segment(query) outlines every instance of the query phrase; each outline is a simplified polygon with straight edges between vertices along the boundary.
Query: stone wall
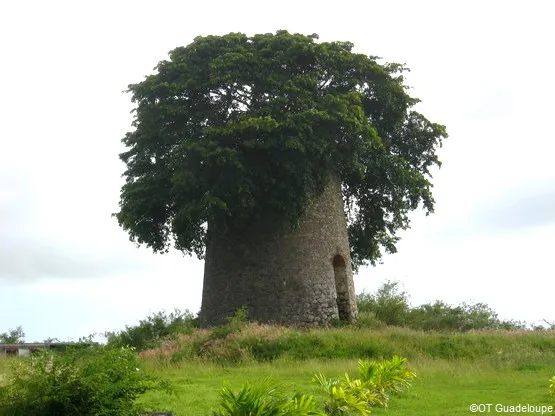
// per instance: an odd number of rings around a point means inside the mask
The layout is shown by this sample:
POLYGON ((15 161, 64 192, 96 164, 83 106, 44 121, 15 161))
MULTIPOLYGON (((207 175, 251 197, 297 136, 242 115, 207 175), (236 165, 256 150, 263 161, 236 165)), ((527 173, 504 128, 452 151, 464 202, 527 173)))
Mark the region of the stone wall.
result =
POLYGON ((305 325, 326 324, 336 319, 353 320, 357 316, 352 270, 350 260, 348 238, 340 184, 339 180, 332 180, 321 196, 315 199, 302 219, 300 229, 294 232, 290 231, 287 226, 275 221, 267 221, 238 230, 229 231, 224 234, 216 234, 209 229, 205 264, 203 298, 200 319, 203 326, 223 324, 226 317, 231 315, 244 304, 248 307, 249 318, 262 322, 269 322, 290 325, 305 325), (343 267, 337 264, 337 255, 344 261, 343 267))

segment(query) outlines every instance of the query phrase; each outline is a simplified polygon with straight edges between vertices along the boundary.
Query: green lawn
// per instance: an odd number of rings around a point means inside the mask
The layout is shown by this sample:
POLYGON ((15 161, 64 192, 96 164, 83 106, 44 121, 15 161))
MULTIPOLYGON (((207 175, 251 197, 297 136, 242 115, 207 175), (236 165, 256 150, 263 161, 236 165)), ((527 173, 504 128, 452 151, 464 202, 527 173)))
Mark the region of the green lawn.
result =
MULTIPOLYGON (((512 405, 522 404, 541 405, 555 405, 555 400, 548 394, 548 380, 555 372, 555 364, 535 367, 531 370, 518 370, 514 368, 495 368, 486 361, 478 362, 421 359, 408 364, 418 374, 412 389, 402 395, 392 398, 389 408, 373 410, 372 415, 412 415, 441 416, 470 414, 469 407, 473 403, 512 405)), ((149 393, 144 398, 145 403, 158 410, 170 410, 180 416, 207 416, 217 405, 217 391, 226 381, 237 390, 245 381, 254 381, 270 377, 276 378, 288 384, 291 393, 298 389, 314 395, 322 402, 324 398, 316 387, 310 381, 313 374, 320 371, 329 377, 341 376, 345 371, 356 375, 357 360, 330 360, 324 361, 312 360, 302 361, 280 360, 271 364, 253 364, 230 367, 223 367, 210 364, 183 364, 178 367, 155 370, 158 374, 172 381, 176 387, 176 396, 169 396, 159 393, 149 393)), ((492 414, 506 414, 495 412, 492 406, 492 414)))

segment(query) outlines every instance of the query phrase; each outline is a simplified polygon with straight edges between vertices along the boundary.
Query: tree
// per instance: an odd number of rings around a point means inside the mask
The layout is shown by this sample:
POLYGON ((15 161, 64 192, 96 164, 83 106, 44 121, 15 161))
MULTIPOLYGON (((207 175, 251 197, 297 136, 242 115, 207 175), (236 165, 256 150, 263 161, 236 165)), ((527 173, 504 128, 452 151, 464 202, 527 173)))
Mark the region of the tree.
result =
POLYGON ((6 332, 0 334, 0 343, 13 344, 22 343, 24 342, 25 334, 21 325, 14 329, 10 329, 6 332))
POLYGON ((171 247, 206 260, 201 323, 210 324, 222 321, 233 309, 247 304, 252 317, 263 321, 280 320, 291 323, 328 322, 335 317, 353 319, 357 316, 351 270, 380 260, 383 252, 396 253, 397 231, 409 228, 408 213, 422 205, 428 214, 434 211, 430 168, 441 165, 435 152, 447 135, 444 127, 431 122, 411 108, 420 101, 409 96, 403 77, 406 66, 394 63, 380 64, 378 57, 354 53, 350 42, 316 42, 318 35, 307 36, 280 31, 275 34, 260 34, 250 37, 239 33, 195 38, 189 46, 176 48, 142 82, 128 86, 136 106, 133 129, 122 140, 128 150, 119 155, 127 167, 117 220, 133 242, 163 253, 171 247))

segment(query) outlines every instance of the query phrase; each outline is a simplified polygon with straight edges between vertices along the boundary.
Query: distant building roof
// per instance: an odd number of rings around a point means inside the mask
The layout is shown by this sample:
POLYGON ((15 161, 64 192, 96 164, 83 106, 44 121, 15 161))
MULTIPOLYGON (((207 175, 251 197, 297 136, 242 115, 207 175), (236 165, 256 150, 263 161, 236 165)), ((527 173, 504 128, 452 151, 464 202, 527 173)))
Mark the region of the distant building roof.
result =
POLYGON ((0 343, 0 350, 13 349, 29 349, 50 348, 63 347, 75 344, 73 343, 61 343, 58 342, 54 343, 0 343))

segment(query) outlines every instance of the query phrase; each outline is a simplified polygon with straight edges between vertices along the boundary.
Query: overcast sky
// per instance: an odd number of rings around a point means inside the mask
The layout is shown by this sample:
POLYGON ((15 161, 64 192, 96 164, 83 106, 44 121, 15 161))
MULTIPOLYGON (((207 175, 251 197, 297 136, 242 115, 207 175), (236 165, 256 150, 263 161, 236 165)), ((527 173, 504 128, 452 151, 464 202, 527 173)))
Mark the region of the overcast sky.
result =
POLYGON ((539 322, 543 319, 555 321, 553 308, 555 228, 554 107, 555 85, 552 78, 555 34, 551 1, 369 1, 335 2, 282 0, 278 2, 240 1, 185 2, 181 1, 87 1, 3 1, 0 13, 0 333, 22 324, 28 341, 41 341, 49 336, 65 340, 133 325, 150 313, 177 308, 198 312, 201 303, 203 262, 174 252, 157 256, 145 248, 137 249, 109 214, 117 211, 124 167, 117 155, 124 150, 120 140, 132 125, 130 96, 121 92, 131 83, 140 82, 171 49, 189 44, 195 36, 239 32, 250 35, 283 29, 304 34, 318 33, 323 41, 343 40, 354 42, 356 52, 382 56, 385 61, 406 63, 413 70, 406 79, 422 102, 418 108, 430 120, 446 125, 450 136, 439 154, 444 166, 434 176, 436 212, 433 216, 413 215, 413 228, 403 234, 398 253, 384 258, 384 265, 365 268, 355 278, 356 292, 376 290, 386 279, 399 280, 415 305, 440 299, 455 305, 465 301, 485 302, 503 318, 539 322))

